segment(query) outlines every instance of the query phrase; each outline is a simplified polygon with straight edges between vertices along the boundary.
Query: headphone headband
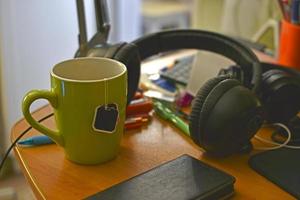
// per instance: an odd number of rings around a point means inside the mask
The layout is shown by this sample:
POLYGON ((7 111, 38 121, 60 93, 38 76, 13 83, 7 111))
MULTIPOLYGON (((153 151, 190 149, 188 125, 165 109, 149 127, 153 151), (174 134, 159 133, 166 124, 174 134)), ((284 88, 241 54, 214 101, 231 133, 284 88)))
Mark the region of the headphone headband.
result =
MULTIPOLYGON (((230 59, 240 66, 243 70, 246 77, 252 77, 249 82, 242 83, 255 92, 258 90, 261 80, 261 70, 258 58, 255 55, 252 51, 235 40, 220 34, 215 33, 207 31, 197 30, 171 30, 169 31, 164 31, 148 35, 131 42, 137 45, 142 60, 153 55, 163 52, 179 49, 196 49, 210 51, 224 56, 230 59)), ((248 80, 245 77, 244 80, 248 80)))
POLYGON ((276 69, 279 70, 289 73, 293 75, 298 79, 300 79, 300 71, 294 69, 287 66, 282 65, 273 63, 261 62, 262 73, 263 73, 267 71, 276 69))

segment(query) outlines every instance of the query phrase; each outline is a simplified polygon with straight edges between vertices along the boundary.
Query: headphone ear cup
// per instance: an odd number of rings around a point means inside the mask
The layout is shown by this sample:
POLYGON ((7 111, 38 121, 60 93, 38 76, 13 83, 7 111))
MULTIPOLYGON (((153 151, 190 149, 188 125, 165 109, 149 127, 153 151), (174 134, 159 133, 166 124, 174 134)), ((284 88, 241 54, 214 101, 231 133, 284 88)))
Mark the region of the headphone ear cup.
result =
POLYGON ((262 102, 264 106, 266 113, 266 120, 271 123, 278 122, 285 122, 289 121, 292 117, 296 116, 300 108, 300 79, 289 73, 278 69, 273 69, 265 72, 262 76, 262 87, 261 91, 259 95, 262 102))
POLYGON ((224 156, 229 155, 240 150, 246 146, 262 124, 263 120, 260 103, 254 94, 248 89, 241 85, 239 81, 222 77, 217 77, 208 82, 200 89, 195 98, 190 117, 190 131, 192 139, 209 153, 220 156, 224 156))
POLYGON ((199 90, 196 95, 193 101, 191 112, 189 118, 189 128, 191 136, 191 137, 194 141, 196 143, 201 146, 201 141, 200 137, 201 137, 200 131, 201 127, 199 126, 200 122, 200 114, 204 103, 207 97, 213 88, 220 82, 228 78, 224 76, 221 76, 210 79, 206 82, 204 84, 199 90))
POLYGON ((127 103, 129 104, 131 100, 134 96, 138 88, 138 85, 140 77, 140 68, 141 62, 138 49, 136 45, 132 43, 129 43, 124 45, 114 54, 112 58, 121 62, 124 63, 127 69, 128 88, 127 103))

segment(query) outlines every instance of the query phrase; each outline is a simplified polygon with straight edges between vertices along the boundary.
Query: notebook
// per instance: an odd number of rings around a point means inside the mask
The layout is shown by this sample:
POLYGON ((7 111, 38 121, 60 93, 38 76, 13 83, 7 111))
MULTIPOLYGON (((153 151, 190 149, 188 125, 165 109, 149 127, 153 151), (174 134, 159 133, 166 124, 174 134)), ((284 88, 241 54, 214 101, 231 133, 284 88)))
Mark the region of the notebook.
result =
POLYGON ((91 196, 86 199, 91 200, 112 200, 116 199, 121 200, 170 200, 200 199, 202 200, 226 198, 232 195, 234 191, 234 186, 235 178, 232 176, 224 172, 206 164, 188 155, 184 155, 177 158, 152 169, 146 172, 129 179, 114 186, 91 196))

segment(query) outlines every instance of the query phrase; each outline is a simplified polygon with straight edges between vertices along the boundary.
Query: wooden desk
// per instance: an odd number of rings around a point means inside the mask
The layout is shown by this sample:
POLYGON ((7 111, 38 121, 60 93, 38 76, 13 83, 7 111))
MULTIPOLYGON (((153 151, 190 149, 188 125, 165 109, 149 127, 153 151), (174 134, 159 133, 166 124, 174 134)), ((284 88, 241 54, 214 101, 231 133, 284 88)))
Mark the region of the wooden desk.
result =
MULTIPOLYGON (((113 161, 101 165, 89 166, 77 165, 65 159, 63 149, 55 144, 29 148, 23 148, 17 145, 14 149, 17 158, 23 171, 35 194, 38 199, 82 199, 116 184, 139 174, 177 157, 183 154, 188 154, 227 172, 236 178, 235 189, 235 194, 231 199, 292 199, 294 198, 277 186, 255 172, 247 164, 250 155, 236 155, 226 158, 218 159, 206 156, 197 145, 194 144, 191 139, 181 133, 175 128, 169 124, 155 117, 150 125, 144 129, 127 132, 124 133, 119 156, 113 161)), ((13 140, 23 131, 29 126, 23 119, 15 124, 12 130, 11 139, 13 140)), ((48 105, 34 112, 34 115, 38 120, 47 115, 52 110, 48 105)), ((55 127, 54 122, 52 117, 44 122, 48 127, 55 127)), ((36 130, 31 130, 25 137, 39 134, 36 130)))
MULTIPOLYGON (((35 194, 38 199, 81 199, 148 170, 162 163, 175 158, 183 154, 188 154, 227 172, 236 177, 235 192, 233 199, 294 199, 290 195, 258 174, 249 167, 247 163, 249 155, 235 155, 227 158, 219 159, 209 157, 203 154, 200 148, 191 141, 191 139, 180 133, 177 129, 155 117, 148 127, 140 130, 125 132, 121 147, 120 155, 114 160, 105 164, 93 166, 86 166, 74 164, 64 158, 63 149, 55 144, 38 147, 28 148, 15 147, 15 153, 21 165, 23 171, 35 194)), ((16 136, 29 126, 24 120, 20 120, 12 129, 12 141, 16 136)), ((51 112, 51 108, 47 106, 35 112, 34 116, 39 119, 51 112)), ((54 126, 53 118, 45 121, 46 126, 54 126)), ((26 137, 38 134, 34 129, 26 137)))

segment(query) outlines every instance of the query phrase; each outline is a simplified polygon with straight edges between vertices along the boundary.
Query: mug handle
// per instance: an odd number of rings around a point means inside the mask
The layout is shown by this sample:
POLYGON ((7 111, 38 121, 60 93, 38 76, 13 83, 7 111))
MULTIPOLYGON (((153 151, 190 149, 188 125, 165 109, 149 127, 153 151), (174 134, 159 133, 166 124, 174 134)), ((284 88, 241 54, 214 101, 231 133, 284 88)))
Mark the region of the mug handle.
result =
POLYGON ((64 140, 62 135, 59 131, 55 131, 48 128, 44 126, 35 120, 32 116, 30 112, 30 107, 33 102, 38 99, 44 99, 48 100, 53 108, 56 108, 58 103, 57 98, 57 97, 54 92, 45 90, 33 90, 29 92, 28 92, 23 99, 22 106, 22 110, 24 117, 31 126, 42 133, 48 136, 52 139, 58 144, 62 146, 64 146, 64 140))

